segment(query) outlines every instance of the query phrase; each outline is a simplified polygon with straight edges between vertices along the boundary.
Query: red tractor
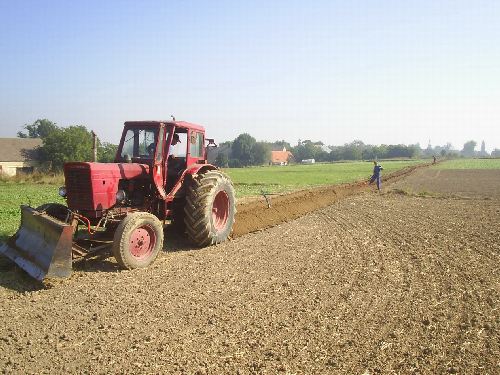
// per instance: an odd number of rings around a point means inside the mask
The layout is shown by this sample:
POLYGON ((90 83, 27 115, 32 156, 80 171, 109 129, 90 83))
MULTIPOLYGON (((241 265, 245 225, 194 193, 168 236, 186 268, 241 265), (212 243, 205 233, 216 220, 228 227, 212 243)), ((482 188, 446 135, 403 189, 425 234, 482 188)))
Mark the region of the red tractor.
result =
POLYGON ((6 243, 0 246, 0 252, 10 258, 33 277, 40 280, 46 277, 66 277, 70 275, 73 259, 88 256, 111 245, 113 253, 118 263, 125 269, 144 268, 154 261, 163 246, 165 223, 170 223, 180 232, 185 233, 197 246, 207 246, 225 241, 231 233, 235 215, 235 193, 230 179, 213 165, 207 163, 206 149, 215 145, 212 139, 205 139, 205 129, 201 126, 180 121, 126 121, 114 163, 70 162, 64 165, 65 185, 59 189, 59 194, 66 199, 67 205, 48 203, 35 209, 28 206, 21 206, 22 219, 20 229, 6 243))

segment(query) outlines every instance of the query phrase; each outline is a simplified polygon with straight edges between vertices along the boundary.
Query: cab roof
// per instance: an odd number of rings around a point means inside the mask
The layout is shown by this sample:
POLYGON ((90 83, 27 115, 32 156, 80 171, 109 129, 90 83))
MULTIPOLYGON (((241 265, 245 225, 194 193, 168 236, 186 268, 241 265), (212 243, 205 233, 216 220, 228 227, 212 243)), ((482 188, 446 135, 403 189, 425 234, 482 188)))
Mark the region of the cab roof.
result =
POLYGON ((177 127, 188 129, 192 129, 200 131, 205 131, 204 127, 200 125, 187 122, 183 121, 161 120, 143 120, 141 121, 127 121, 126 120, 125 125, 135 126, 134 125, 140 126, 138 125, 145 125, 156 126, 162 123, 166 125, 173 125, 177 127))

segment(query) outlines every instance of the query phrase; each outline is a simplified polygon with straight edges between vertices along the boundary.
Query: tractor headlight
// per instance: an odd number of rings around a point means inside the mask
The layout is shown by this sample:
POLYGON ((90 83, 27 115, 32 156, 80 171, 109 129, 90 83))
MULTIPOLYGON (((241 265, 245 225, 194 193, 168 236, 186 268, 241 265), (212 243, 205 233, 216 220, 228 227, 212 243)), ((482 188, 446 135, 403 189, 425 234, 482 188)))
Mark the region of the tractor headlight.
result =
POLYGON ((126 197, 126 194, 124 190, 118 190, 116 194, 116 199, 118 202, 122 202, 125 201, 126 197))
POLYGON ((66 187, 65 186, 61 186, 58 190, 59 195, 62 197, 66 197, 67 193, 66 187))

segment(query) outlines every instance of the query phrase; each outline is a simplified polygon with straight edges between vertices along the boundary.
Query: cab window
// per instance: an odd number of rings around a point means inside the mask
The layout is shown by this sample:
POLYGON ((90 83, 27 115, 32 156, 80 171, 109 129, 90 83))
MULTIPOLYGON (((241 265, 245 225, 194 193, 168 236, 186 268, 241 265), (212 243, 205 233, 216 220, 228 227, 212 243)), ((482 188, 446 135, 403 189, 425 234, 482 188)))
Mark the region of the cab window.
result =
POLYGON ((192 132, 190 138, 190 151, 191 157, 200 158, 202 157, 203 153, 203 134, 201 133, 196 132, 192 132))
POLYGON ((134 158, 152 158, 154 154, 155 147, 157 135, 157 130, 143 129, 129 129, 125 135, 124 141, 121 153, 121 157, 123 158, 127 155, 134 158))

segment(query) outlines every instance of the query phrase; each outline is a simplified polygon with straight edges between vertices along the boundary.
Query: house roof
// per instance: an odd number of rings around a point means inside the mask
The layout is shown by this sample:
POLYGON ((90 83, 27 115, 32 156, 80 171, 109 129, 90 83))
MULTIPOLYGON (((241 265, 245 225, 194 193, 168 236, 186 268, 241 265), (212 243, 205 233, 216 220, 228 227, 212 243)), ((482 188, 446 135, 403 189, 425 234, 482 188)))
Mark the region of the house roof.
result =
POLYGON ((289 151, 271 151, 271 161, 274 163, 288 162, 289 158, 293 157, 293 154, 289 151))
POLYGON ((279 145, 271 144, 271 151, 285 151, 286 149, 286 147, 281 145, 281 146, 279 145))
POLYGON ((38 138, 0 138, 0 162, 17 162, 36 159, 36 149, 42 145, 42 140, 38 138))

